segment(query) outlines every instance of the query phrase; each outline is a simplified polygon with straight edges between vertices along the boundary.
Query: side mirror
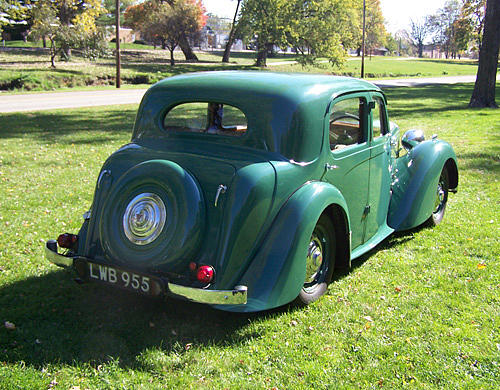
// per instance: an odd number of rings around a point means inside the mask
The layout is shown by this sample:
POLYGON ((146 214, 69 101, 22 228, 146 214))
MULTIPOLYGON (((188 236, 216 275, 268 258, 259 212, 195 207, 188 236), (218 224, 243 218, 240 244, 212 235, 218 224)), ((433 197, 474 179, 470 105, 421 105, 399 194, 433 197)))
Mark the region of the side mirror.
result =
POLYGON ((412 129, 405 132, 401 140, 402 146, 408 151, 412 149, 412 148, 425 140, 425 138, 424 134, 422 130, 414 129, 412 129))

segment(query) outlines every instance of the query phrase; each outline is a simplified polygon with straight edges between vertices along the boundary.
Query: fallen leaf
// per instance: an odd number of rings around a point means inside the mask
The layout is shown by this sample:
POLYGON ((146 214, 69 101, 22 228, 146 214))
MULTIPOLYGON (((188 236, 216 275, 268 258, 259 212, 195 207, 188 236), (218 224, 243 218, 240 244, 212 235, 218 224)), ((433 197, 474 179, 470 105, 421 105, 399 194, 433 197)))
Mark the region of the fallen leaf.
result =
POLYGON ((396 286, 394 290, 399 293, 400 292, 402 291, 402 288, 397 286, 397 288, 396 286))
POLYGON ((4 327, 9 330, 15 330, 16 328, 15 324, 12 323, 8 321, 5 321, 4 323, 4 327))
POLYGON ((484 269, 486 268, 486 264, 484 263, 478 263, 477 265, 477 269, 484 269))

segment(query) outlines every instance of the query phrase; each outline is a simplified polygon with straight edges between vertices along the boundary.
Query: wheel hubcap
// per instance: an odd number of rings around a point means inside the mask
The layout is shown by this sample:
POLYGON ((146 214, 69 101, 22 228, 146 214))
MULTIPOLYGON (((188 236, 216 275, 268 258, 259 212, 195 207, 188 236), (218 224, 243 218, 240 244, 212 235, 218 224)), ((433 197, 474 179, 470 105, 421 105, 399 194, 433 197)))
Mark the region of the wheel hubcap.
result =
POLYGON ((443 183, 440 179, 440 181, 438 184, 436 195, 435 204, 434 214, 435 213, 439 212, 443 205, 445 200, 445 192, 443 188, 443 183))
POLYGON ((166 221, 166 209, 164 203, 158 195, 151 193, 141 193, 132 199, 126 209, 123 218, 123 226, 124 232, 129 241, 137 245, 145 245, 153 241, 159 236, 162 231, 166 221))
POLYGON ((309 244, 308 253, 306 259, 306 277, 305 279, 306 283, 312 283, 316 279, 317 275, 321 268, 323 261, 324 244, 325 240, 320 238, 313 233, 313 235, 309 244))

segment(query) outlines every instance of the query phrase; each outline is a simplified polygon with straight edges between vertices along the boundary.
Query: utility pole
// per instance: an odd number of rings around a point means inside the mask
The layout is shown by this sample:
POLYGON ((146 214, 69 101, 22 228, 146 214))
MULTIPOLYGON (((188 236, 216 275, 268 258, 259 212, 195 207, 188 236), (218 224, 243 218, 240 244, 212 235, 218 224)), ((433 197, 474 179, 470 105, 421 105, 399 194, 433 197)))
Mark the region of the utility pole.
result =
POLYGON ((120 47, 120 0, 116 0, 115 5, 116 35, 115 39, 116 41, 116 88, 120 88, 121 84, 121 70, 120 47))
POLYGON ((362 37, 362 53, 361 72, 361 78, 364 78, 364 66, 365 46, 365 29, 366 9, 366 0, 363 0, 363 18, 362 37))

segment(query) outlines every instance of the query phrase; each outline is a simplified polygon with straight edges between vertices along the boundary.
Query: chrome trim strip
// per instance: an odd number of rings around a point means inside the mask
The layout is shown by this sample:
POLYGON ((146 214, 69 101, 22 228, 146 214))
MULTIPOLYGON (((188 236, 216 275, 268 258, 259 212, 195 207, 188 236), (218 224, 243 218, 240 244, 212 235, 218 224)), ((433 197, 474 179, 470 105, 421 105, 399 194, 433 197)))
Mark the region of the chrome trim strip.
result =
POLYGON ((240 304, 247 304, 247 286, 235 286, 233 290, 210 290, 183 286, 171 283, 168 283, 168 291, 175 296, 181 297, 190 301, 195 302, 209 304, 227 305, 240 304))
POLYGON ((57 252, 57 244, 54 240, 50 240, 46 242, 44 249, 45 249, 45 256, 47 260, 56 265, 64 267, 69 267, 73 265, 73 257, 65 256, 57 252))

